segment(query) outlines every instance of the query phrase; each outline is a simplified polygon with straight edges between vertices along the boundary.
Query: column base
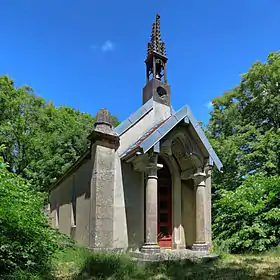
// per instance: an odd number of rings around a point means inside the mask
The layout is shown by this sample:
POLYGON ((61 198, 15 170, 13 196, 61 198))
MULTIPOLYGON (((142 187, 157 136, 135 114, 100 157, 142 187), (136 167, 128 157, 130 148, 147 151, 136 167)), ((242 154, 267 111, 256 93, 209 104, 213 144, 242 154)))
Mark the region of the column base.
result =
POLYGON ((156 244, 146 244, 141 247, 141 251, 142 253, 153 254, 159 254, 160 252, 160 246, 159 246, 156 244))
POLYGON ((181 250, 185 250, 186 249, 186 245, 184 244, 175 244, 174 246, 173 244, 173 249, 181 250))
POLYGON ((192 245, 192 250, 195 251, 209 251, 209 245, 205 243, 196 243, 192 245))

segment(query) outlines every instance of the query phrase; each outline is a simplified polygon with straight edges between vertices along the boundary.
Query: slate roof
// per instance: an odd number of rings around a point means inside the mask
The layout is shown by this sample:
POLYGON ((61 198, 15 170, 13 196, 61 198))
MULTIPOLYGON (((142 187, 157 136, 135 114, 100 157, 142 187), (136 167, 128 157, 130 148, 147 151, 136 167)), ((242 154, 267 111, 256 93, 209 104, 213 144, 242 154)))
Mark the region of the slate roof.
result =
POLYGON ((154 146, 169 132, 180 122, 184 119, 191 123, 196 133, 202 142, 205 148, 208 152, 210 156, 210 161, 214 163, 219 170, 221 170, 223 166, 222 163, 213 149, 211 145, 205 135, 196 119, 194 117, 189 107, 186 105, 179 110, 173 114, 167 119, 158 123, 148 131, 134 143, 124 152, 121 155, 121 159, 135 150, 135 149, 140 148, 142 149, 144 153, 145 153, 154 146))
POLYGON ((114 130, 119 137, 139 120, 142 118, 153 109, 153 99, 151 99, 148 101, 143 105, 134 113, 128 118, 116 127, 114 130))
POLYGON ((156 124, 142 136, 134 143, 125 151, 123 153, 121 156, 122 159, 123 155, 126 155, 130 153, 139 147, 140 147, 143 142, 155 131, 167 121, 168 119, 164 120, 162 120, 156 124))
MULTIPOLYGON (((142 118, 153 109, 153 102, 154 102, 151 98, 134 113, 128 118, 118 125, 114 130, 118 136, 120 136, 131 127, 138 121, 142 118)), ((172 114, 175 114, 175 112, 172 106, 171 105, 171 110, 172 114)))

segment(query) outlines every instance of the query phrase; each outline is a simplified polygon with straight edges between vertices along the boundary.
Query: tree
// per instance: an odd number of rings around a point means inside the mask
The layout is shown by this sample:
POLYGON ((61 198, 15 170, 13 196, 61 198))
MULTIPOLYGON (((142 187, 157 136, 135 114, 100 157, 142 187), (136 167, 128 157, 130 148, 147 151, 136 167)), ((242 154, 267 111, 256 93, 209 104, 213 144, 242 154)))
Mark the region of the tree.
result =
POLYGON ((234 189, 241 184, 244 178, 249 174, 255 174, 260 172, 268 176, 273 175, 280 174, 280 56, 278 52, 269 54, 266 63, 255 62, 246 74, 242 75, 241 84, 232 90, 213 100, 214 107, 208 127, 208 135, 214 147, 221 158, 224 165, 224 174, 214 173, 215 188, 219 188, 234 189))
POLYGON ((213 100, 214 109, 207 129, 207 133, 214 148, 223 162, 225 173, 213 172, 214 234, 218 240, 224 240, 232 251, 236 252, 248 249, 261 251, 277 244, 279 232, 276 230, 275 223, 279 223, 279 201, 274 197, 279 197, 280 189, 278 191, 280 170, 280 56, 278 52, 269 54, 266 63, 255 62, 247 73, 243 75, 240 84, 232 90, 213 100), (278 205, 268 202, 269 198, 278 201, 278 205))
MULTIPOLYGON (((0 77, 0 144, 4 144, 7 149, 0 154, 3 157, 5 162, 9 162, 9 170, 29 180, 35 188, 42 190, 46 190, 54 180, 60 177, 70 165, 72 165, 77 159, 88 147, 87 137, 93 128, 94 118, 90 115, 66 106, 57 108, 51 102, 47 103, 43 98, 36 96, 31 88, 27 86, 15 88, 13 81, 6 76, 0 77)), ((113 118, 116 125, 118 123, 117 119, 113 118)))
POLYGON ((235 191, 220 190, 220 199, 216 201, 216 216, 213 231, 216 238, 216 242, 221 243, 231 252, 235 253, 237 252, 254 251, 261 252, 279 244, 280 240, 280 230, 279 226, 280 222, 280 198, 279 194, 280 176, 249 175, 244 181, 235 191))
MULTIPOLYGON (((67 240, 64 236, 59 234, 56 230, 49 227, 49 222, 47 216, 42 210, 44 206, 45 194, 36 192, 27 181, 14 173, 8 171, 8 164, 4 162, 2 157, 0 157, 0 269, 1 279, 6 275, 10 275, 11 279, 22 279, 17 277, 12 278, 15 272, 26 271, 39 273, 44 272, 49 268, 50 262, 53 255, 60 247, 62 243, 67 240)), ((4 150, 2 145, 0 151, 4 150)))

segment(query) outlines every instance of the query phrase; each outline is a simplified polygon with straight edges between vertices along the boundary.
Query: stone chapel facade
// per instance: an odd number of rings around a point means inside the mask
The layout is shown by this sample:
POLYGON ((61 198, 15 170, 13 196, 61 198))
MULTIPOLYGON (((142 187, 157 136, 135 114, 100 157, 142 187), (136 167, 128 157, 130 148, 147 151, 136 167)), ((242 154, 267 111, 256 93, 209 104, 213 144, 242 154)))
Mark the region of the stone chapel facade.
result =
POLYGON ((161 248, 190 249, 197 251, 208 251, 211 244, 211 171, 214 165, 221 171, 222 165, 187 104, 175 112, 170 103, 170 87, 167 82, 166 71, 167 60, 165 46, 160 37, 160 18, 158 14, 153 24, 152 35, 149 43, 146 64, 146 84, 143 90, 143 105, 127 119, 115 128, 112 127, 111 114, 105 109, 101 109, 97 115, 94 129, 88 138, 91 142, 90 149, 52 186, 49 198, 53 227, 75 239, 79 244, 92 249, 139 249, 145 253, 158 253, 161 248))

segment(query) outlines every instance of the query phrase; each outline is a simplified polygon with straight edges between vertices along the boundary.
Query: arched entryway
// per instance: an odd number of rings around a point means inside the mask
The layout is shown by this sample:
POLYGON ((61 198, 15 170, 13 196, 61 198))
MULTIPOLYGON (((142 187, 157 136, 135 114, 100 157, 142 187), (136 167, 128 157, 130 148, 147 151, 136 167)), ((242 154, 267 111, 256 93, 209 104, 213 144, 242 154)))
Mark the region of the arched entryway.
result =
POLYGON ((173 233, 172 224, 172 179, 171 174, 168 167, 163 160, 159 159, 159 163, 164 166, 158 170, 158 246, 163 247, 172 248, 172 231, 173 233))

